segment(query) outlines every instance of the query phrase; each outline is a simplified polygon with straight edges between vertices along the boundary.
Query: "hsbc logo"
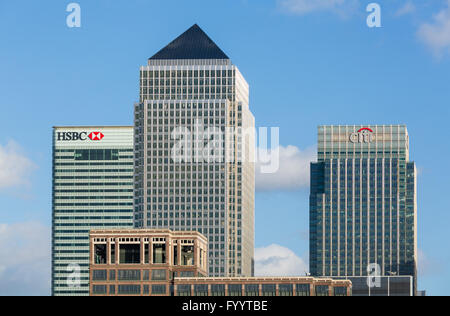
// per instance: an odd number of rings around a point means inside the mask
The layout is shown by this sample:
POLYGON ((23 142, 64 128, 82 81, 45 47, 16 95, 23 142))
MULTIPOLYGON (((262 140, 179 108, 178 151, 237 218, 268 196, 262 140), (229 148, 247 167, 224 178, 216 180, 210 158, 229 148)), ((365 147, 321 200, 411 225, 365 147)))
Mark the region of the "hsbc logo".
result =
POLYGON ((350 134, 350 142, 355 143, 371 143, 374 141, 375 137, 373 130, 369 128, 361 128, 361 129, 354 133, 350 134))
POLYGON ((57 135, 57 140, 60 141, 84 141, 88 140, 95 141, 100 141, 104 138, 104 134, 100 132, 94 131, 96 132, 58 132, 57 135))
POLYGON ((92 132, 87 136, 93 141, 99 141, 103 139, 104 138, 104 134, 100 132, 92 132))

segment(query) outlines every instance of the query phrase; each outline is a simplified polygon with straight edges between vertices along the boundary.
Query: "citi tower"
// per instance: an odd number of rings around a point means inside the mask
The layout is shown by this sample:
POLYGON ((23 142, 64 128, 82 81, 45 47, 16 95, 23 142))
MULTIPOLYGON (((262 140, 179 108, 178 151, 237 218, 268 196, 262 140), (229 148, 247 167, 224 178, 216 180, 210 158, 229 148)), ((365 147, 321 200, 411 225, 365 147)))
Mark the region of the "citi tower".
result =
POLYGON ((417 286, 417 175, 415 163, 409 160, 409 135, 405 125, 353 126, 319 126, 318 131, 318 162, 311 165, 310 228, 310 271, 313 276, 348 277, 373 275, 390 276, 412 276, 417 286))

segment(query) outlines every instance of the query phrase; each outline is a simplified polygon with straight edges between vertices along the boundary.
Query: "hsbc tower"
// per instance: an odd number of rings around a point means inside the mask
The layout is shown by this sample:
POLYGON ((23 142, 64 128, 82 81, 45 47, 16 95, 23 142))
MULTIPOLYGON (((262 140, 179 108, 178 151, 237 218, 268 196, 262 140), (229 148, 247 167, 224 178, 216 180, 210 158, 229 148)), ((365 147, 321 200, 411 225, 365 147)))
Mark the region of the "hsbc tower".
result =
POLYGON ((349 126, 318 126, 318 161, 311 164, 310 225, 310 271, 313 276, 348 277, 369 276, 412 276, 416 282, 417 258, 417 184, 415 163, 409 160, 409 135, 405 125, 385 125, 367 126, 351 125, 349 126))
POLYGON ((89 295, 89 231, 93 229, 102 229, 133 228, 133 127, 129 126, 117 127, 53 127, 53 174, 52 215, 52 296, 78 296, 89 295))

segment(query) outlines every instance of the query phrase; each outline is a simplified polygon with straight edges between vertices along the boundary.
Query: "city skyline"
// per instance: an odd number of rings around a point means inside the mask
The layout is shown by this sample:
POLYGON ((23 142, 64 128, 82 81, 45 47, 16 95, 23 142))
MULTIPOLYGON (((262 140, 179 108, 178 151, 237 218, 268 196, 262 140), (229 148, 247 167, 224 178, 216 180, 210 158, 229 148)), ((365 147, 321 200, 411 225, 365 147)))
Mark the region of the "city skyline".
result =
MULTIPOLYGON (((44 19, 33 29, 26 27, 34 18, 35 4, 29 4, 23 14, 29 22, 11 30, 18 4, 2 3, 2 36, 11 43, 1 54, 3 71, 0 75, 2 112, 7 114, 2 121, 0 145, 2 162, 21 161, 20 170, 9 167, 7 177, 2 177, 0 198, 4 208, 0 224, 0 251, 4 254, 16 253, 15 238, 35 237, 33 241, 24 238, 19 253, 26 254, 26 263, 18 264, 11 259, 0 261, 0 279, 12 292, 49 294, 49 274, 38 277, 33 271, 49 271, 51 183, 50 127, 56 124, 73 125, 132 125, 130 106, 137 97, 137 69, 148 56, 195 22, 204 27, 240 67, 251 87, 251 102, 258 126, 280 126, 281 135, 281 168, 275 177, 257 174, 256 219, 256 271, 262 274, 276 267, 290 274, 306 273, 308 258, 308 163, 315 160, 315 131, 319 124, 406 124, 410 130, 412 155, 418 166, 419 238, 419 289, 425 289, 431 294, 446 294, 445 280, 449 279, 445 266, 449 255, 440 249, 447 239, 446 232, 448 201, 441 198, 449 190, 446 180, 449 171, 446 161, 448 148, 437 135, 444 135, 449 114, 446 102, 449 97, 448 89, 449 59, 445 49, 424 40, 425 33, 438 29, 439 25, 432 15, 448 12, 446 2, 425 6, 414 2, 416 10, 405 10, 399 1, 384 5, 384 21, 382 30, 369 30, 365 24, 364 8, 345 18, 328 9, 300 13, 294 10, 287 14, 284 6, 278 7, 275 2, 254 4, 249 3, 188 5, 169 3, 156 5, 107 3, 102 1, 99 5, 81 2, 85 18, 81 30, 69 30, 64 24, 64 8, 45 4, 38 17, 44 19), (145 17, 144 12, 151 9, 163 12, 173 8, 176 22, 164 29, 160 29, 161 17, 144 26, 125 16, 145 17), (215 5, 225 13, 237 12, 255 23, 246 27, 241 23, 225 27, 207 14, 215 5), (30 272, 31 278, 13 283, 11 276, 20 275, 19 269, 30 272), (118 23, 98 18, 105 9, 118 23), (28 251, 36 246, 47 244, 38 254, 28 251), (27 38, 26 47, 19 39, 27 38), (17 122, 26 127, 18 129, 17 122)), ((1 294, 9 292, 0 287, 1 294)))

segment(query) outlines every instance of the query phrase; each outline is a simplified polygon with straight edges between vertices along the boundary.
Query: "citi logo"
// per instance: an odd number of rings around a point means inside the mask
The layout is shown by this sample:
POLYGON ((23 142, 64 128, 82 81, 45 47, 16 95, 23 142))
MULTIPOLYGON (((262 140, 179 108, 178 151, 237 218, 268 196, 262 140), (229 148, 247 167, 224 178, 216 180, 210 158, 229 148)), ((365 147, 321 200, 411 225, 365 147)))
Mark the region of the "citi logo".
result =
POLYGON ((60 141, 85 141, 89 139, 93 141, 100 141, 104 138, 104 134, 100 132, 90 132, 92 133, 84 132, 58 132, 57 135, 57 140, 60 141))
POLYGON ((354 133, 350 134, 350 142, 355 143, 371 143, 373 142, 375 137, 374 134, 373 130, 369 128, 361 128, 361 129, 354 133))

